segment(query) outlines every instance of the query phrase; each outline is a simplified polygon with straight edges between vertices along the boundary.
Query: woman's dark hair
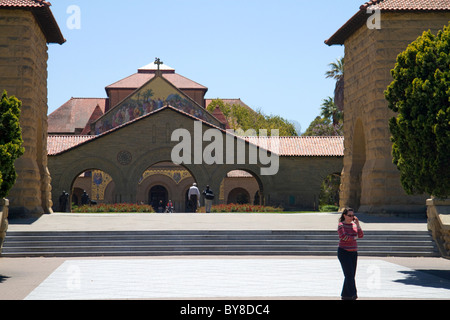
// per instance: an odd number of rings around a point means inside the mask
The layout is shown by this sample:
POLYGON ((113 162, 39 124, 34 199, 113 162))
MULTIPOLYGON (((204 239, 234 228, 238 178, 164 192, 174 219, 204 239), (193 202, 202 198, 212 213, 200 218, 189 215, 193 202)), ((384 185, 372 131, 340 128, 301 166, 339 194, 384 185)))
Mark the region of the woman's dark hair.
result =
POLYGON ((353 212, 355 211, 351 208, 345 208, 342 213, 339 219, 339 222, 343 222, 345 220, 344 215, 347 215, 348 212, 353 212))

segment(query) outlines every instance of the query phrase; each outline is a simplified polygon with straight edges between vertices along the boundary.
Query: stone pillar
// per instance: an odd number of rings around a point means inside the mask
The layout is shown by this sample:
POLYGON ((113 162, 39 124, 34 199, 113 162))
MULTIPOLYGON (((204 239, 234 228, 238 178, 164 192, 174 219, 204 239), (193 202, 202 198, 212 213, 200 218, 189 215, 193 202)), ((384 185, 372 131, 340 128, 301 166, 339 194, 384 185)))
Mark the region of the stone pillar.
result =
POLYGON ((439 200, 439 199, 432 198, 427 200, 427 208, 428 228, 432 235, 443 257, 450 258, 450 199, 439 200))
POLYGON ((6 233, 8 228, 8 211, 9 201, 6 199, 0 199, 0 254, 1 254, 3 243, 6 237, 6 233))
POLYGON ((47 50, 47 41, 32 12, 27 10, 12 10, 0 9, 0 91, 6 89, 9 95, 13 95, 22 101, 22 109, 20 121, 24 143, 25 154, 17 160, 15 164, 18 178, 8 197, 10 201, 10 208, 9 213, 10 217, 38 216, 44 213, 51 213, 50 175, 47 166, 47 62, 48 57, 47 50))

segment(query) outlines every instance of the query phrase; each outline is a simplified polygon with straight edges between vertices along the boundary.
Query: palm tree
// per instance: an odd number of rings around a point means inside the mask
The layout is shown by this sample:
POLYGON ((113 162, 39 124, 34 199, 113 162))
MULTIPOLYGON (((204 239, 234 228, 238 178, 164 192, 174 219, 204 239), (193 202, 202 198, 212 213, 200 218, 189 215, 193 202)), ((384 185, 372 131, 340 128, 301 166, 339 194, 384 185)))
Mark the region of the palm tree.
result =
POLYGON ((331 78, 336 80, 336 84, 334 94, 334 102, 336 106, 338 111, 342 113, 344 108, 344 56, 334 62, 329 64, 330 69, 325 74, 327 78, 331 78))
POLYGON ((342 117, 342 113, 337 107, 332 97, 328 97, 327 99, 323 99, 322 107, 321 110, 321 114, 324 118, 331 119, 333 123, 333 125, 337 125, 341 119, 342 117))
POLYGON ((342 58, 336 60, 336 62, 333 62, 329 64, 330 70, 326 71, 325 76, 326 74, 326 78, 332 78, 338 81, 343 78, 344 72, 344 57, 340 57, 342 58))
POLYGON ((334 103, 334 99, 331 97, 326 98, 328 99, 323 99, 323 103, 320 105, 322 106, 321 110, 321 114, 324 118, 331 119, 332 119, 333 116, 336 110, 336 107, 334 103))

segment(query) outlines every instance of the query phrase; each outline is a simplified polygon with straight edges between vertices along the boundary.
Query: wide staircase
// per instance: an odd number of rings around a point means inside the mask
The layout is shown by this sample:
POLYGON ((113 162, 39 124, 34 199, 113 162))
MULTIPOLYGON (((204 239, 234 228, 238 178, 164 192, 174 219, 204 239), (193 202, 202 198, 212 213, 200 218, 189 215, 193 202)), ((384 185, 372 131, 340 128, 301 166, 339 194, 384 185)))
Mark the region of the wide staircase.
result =
MULTIPOLYGON (((93 232, 8 232, 5 241, 1 257, 77 257, 100 256, 151 256, 210 255, 285 255, 300 256, 304 255, 319 256, 327 256, 336 255, 338 239, 336 231, 247 231, 135 231, 107 232, 103 231, 93 232)), ((360 256, 434 257, 441 256, 429 232, 413 231, 366 231, 363 239, 358 240, 360 256)))

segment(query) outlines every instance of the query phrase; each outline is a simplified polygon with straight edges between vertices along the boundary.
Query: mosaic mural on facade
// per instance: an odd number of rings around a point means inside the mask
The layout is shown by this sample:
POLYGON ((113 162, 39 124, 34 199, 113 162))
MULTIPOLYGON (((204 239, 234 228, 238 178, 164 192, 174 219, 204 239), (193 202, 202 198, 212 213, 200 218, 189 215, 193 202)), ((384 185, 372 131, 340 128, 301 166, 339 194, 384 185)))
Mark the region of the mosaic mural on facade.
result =
POLYGON ((127 123, 169 105, 202 120, 210 122, 214 124, 218 121, 204 109, 189 98, 183 94, 161 77, 156 77, 151 80, 96 121, 93 124, 95 134, 97 135, 127 123))

